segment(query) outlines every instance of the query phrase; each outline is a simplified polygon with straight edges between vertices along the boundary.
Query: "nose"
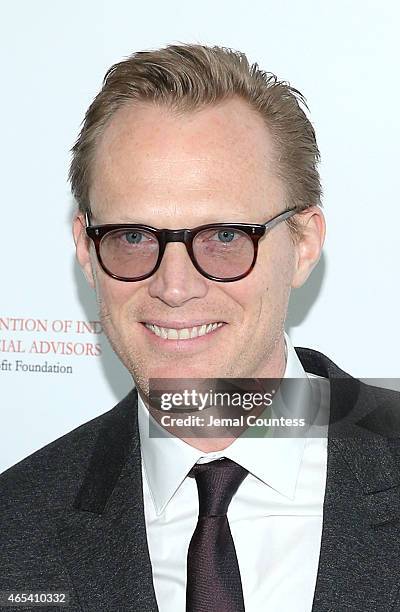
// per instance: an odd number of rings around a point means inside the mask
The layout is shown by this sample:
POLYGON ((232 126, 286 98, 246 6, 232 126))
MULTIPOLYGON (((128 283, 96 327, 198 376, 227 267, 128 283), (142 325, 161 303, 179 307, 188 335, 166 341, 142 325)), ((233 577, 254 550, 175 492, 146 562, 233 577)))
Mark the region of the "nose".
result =
POLYGON ((149 293, 152 297, 160 299, 171 307, 176 307, 180 306, 190 299, 204 297, 207 293, 210 281, 200 274, 193 264, 186 249, 185 244, 178 242, 169 242, 166 246, 161 264, 158 269, 149 279, 149 293))

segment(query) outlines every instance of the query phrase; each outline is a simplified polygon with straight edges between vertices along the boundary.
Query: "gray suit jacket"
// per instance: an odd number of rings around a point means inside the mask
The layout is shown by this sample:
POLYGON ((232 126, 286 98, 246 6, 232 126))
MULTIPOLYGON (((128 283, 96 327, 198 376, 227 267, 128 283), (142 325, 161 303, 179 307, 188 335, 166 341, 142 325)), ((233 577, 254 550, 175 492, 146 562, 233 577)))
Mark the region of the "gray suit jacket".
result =
MULTIPOLYGON (((66 591, 70 593, 70 611, 115 611, 156 612, 157 608, 146 536, 142 494, 141 463, 137 418, 137 393, 135 389, 111 411, 85 424, 35 453, 0 476, 0 590, 29 591, 66 591)), ((312 612, 400 612, 399 582, 400 525, 400 394, 366 385, 346 374, 324 355, 310 349, 295 348, 305 370, 329 378, 331 386, 331 408, 328 441, 328 462, 321 550, 312 612)), ((62 610, 56 606, 45 610, 62 610)), ((290 575, 286 584, 290 590, 290 575)))

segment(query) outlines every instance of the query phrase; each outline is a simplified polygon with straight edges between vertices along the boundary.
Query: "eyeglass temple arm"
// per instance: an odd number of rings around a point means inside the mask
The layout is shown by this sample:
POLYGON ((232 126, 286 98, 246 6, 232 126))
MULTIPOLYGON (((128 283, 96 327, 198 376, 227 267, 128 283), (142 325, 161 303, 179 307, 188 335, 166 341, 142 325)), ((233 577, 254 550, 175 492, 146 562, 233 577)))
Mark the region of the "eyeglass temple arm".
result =
POLYGON ((264 227, 268 230, 269 230, 276 226, 276 225, 297 213, 297 209, 294 208, 287 211, 279 215, 265 224, 264 223, 264 227))

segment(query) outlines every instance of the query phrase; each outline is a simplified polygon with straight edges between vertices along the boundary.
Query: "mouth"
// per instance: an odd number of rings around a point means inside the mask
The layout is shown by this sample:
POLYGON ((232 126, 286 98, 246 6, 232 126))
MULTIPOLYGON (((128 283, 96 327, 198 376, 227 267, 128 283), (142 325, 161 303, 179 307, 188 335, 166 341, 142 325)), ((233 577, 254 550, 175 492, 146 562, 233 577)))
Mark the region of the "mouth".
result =
POLYGON ((188 347, 192 345, 202 343, 210 338, 215 336, 226 324, 225 322, 215 321, 216 322, 203 323, 196 325, 192 325, 185 327, 181 323, 175 327, 167 327, 148 322, 142 322, 143 327, 146 329, 150 337, 164 345, 173 345, 181 347, 183 345, 188 347))

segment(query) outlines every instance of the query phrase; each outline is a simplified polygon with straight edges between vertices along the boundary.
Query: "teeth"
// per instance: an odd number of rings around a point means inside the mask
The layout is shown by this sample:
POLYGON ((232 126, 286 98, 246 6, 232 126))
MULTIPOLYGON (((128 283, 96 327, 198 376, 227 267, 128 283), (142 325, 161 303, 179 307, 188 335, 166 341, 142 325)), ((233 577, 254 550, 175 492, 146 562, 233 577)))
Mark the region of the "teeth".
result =
POLYGON ((206 325, 202 325, 200 328, 199 333, 198 331, 198 336, 201 336, 206 334, 206 330, 207 326, 206 325))
POLYGON ((178 339, 179 335, 178 330, 172 328, 170 329, 169 329, 167 333, 168 333, 168 339, 178 339))
POLYGON ((145 326, 150 330, 156 335, 165 339, 178 339, 182 340, 194 338, 205 335, 211 331, 215 330, 217 327, 221 327, 223 324, 222 322, 218 323, 216 322, 205 325, 197 326, 190 328, 192 329, 186 328, 178 330, 173 328, 165 328, 155 325, 145 323, 145 326))

